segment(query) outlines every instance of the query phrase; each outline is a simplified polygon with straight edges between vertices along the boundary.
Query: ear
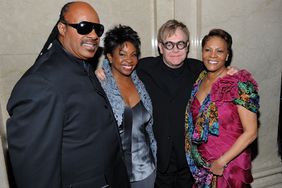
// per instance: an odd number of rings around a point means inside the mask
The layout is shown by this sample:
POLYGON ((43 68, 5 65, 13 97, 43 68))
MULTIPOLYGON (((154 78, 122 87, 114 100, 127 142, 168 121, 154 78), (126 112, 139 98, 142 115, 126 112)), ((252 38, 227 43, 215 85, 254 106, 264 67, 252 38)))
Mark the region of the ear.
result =
POLYGON ((60 22, 57 24, 58 32, 59 30, 60 35, 64 36, 66 31, 66 25, 60 22))
POLYGON ((106 54, 106 55, 110 63, 112 63, 112 55, 109 53, 106 54))
POLYGON ((162 55, 163 53, 163 45, 160 43, 158 43, 159 50, 162 55))

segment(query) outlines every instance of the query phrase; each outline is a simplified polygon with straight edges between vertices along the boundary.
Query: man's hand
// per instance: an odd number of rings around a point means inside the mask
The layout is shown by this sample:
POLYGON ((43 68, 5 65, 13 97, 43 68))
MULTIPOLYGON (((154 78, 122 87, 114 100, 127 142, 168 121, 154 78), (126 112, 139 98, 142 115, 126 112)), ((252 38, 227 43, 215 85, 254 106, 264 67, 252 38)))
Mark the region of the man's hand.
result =
POLYGON ((104 71, 102 68, 98 68, 95 70, 95 74, 99 80, 105 80, 106 78, 104 71))
POLYGON ((230 75, 234 75, 235 74, 239 71, 241 70, 236 67, 228 66, 227 69, 228 69, 227 74, 230 75))

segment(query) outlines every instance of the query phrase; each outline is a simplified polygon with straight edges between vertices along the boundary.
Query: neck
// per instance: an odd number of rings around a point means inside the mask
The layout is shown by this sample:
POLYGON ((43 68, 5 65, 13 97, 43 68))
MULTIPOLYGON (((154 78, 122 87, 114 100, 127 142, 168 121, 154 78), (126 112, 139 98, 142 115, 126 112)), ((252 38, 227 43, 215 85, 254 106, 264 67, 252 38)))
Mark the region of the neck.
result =
POLYGON ((177 69, 181 67, 182 65, 183 67, 184 62, 183 60, 180 64, 174 65, 168 64, 164 58, 163 57, 163 61, 166 66, 172 69, 177 69))
POLYGON ((209 72, 207 75, 207 79, 210 81, 214 81, 223 75, 225 75, 227 69, 226 68, 222 68, 224 69, 217 71, 219 72, 209 72))
POLYGON ((117 73, 114 71, 112 71, 113 76, 117 83, 118 81, 119 83, 126 82, 131 82, 132 81, 131 76, 132 75, 124 76, 126 75, 122 75, 118 73, 117 73))

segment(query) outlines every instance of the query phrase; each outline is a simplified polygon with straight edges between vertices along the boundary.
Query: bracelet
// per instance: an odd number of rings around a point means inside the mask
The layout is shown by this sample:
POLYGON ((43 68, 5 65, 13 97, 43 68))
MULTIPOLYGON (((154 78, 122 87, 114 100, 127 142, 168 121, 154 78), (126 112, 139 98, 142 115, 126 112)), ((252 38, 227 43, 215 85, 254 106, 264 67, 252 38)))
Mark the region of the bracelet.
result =
MULTIPOLYGON (((225 163, 223 167, 224 169, 228 167, 228 163, 227 163, 226 164, 225 163)), ((222 157, 221 155, 220 159, 222 157)))

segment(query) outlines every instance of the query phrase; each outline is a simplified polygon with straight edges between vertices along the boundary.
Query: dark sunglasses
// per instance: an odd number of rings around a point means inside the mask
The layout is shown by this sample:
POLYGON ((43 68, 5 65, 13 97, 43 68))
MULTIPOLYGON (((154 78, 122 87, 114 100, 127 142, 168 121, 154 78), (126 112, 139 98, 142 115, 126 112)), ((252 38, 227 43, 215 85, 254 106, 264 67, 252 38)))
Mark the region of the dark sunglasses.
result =
POLYGON ((84 21, 79 22, 81 23, 73 24, 67 23, 66 21, 62 21, 63 24, 70 26, 76 29, 78 34, 85 35, 86 35, 92 32, 93 28, 94 29, 98 37, 101 37, 104 32, 104 26, 101 24, 84 21))

